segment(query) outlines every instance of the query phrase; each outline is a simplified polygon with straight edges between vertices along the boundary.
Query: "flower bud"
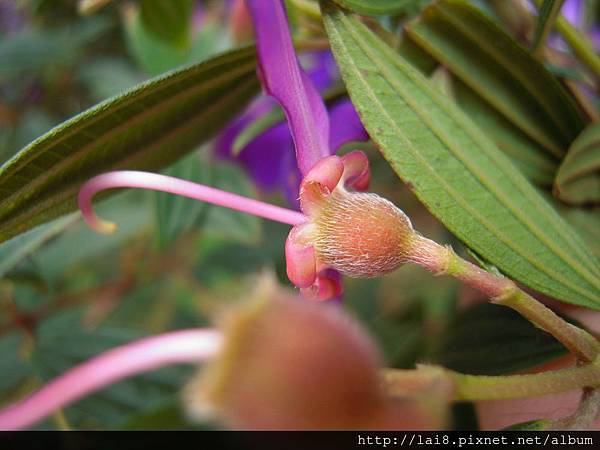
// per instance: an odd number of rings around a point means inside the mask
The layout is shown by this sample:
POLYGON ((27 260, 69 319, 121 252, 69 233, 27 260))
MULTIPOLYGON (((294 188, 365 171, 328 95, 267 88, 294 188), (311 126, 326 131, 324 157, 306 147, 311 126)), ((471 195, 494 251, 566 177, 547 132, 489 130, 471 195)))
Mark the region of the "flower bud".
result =
POLYGON ((313 220, 316 230, 314 245, 318 259, 330 266, 351 277, 377 277, 394 271, 408 260, 414 233, 411 223, 407 216, 391 202, 375 194, 369 193, 355 193, 337 190, 328 197, 313 220))
POLYGON ((270 292, 263 292, 263 297, 242 308, 231 315, 225 327, 226 340, 221 356, 190 385, 187 395, 192 412, 217 414, 229 427, 239 429, 354 429, 399 427, 402 417, 385 395, 379 373, 380 355, 371 340, 353 320, 334 305, 325 305, 302 301, 272 286, 270 292))
POLYGON ((420 236, 413 229, 409 218, 392 203, 372 193, 356 192, 347 190, 365 191, 368 187, 370 175, 368 160, 362 151, 354 151, 340 157, 334 155, 320 160, 305 176, 300 187, 300 203, 302 211, 308 218, 307 222, 295 226, 291 231, 286 242, 287 273, 290 280, 304 292, 311 292, 310 298, 321 300, 333 298, 342 291, 340 281, 326 276, 328 268, 353 277, 377 277, 392 272, 406 262, 421 258, 418 246, 420 236))

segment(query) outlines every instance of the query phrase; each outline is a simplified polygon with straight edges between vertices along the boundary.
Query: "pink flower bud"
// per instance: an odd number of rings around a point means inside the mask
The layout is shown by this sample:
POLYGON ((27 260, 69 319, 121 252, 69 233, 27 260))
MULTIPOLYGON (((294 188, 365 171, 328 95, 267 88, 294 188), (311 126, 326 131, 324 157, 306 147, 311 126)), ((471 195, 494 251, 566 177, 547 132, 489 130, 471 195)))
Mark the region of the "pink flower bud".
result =
POLYGON ((404 213, 389 201, 375 194, 369 193, 352 193, 337 189, 326 201, 320 211, 313 219, 316 231, 314 246, 319 259, 328 265, 351 277, 377 277, 394 271, 407 261, 414 234, 410 221, 404 213))
POLYGON ((300 203, 303 212, 310 220, 293 228, 286 244, 286 255, 289 279, 306 292, 310 285, 313 298, 326 299, 335 289, 318 278, 325 268, 331 268, 353 277, 377 277, 393 271, 416 255, 415 249, 418 239, 407 216, 390 202, 372 193, 351 192, 347 189, 366 190, 369 182, 368 160, 362 152, 356 151, 342 157, 332 156, 322 159, 307 173, 300 187, 300 203), (324 286, 329 286, 326 293, 324 286))

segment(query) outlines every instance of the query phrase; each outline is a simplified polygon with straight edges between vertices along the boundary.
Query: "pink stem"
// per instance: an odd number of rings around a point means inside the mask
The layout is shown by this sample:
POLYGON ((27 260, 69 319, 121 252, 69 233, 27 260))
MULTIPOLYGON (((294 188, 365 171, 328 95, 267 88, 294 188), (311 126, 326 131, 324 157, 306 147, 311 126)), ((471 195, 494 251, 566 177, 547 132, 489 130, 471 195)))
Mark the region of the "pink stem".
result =
POLYGON ((220 348, 222 338, 219 331, 208 329, 181 330, 139 340, 105 352, 87 361, 56 378, 28 397, 0 411, 0 430, 20 430, 31 426, 55 411, 89 394, 126 377, 178 363, 191 363, 196 364, 215 355, 220 348))
POLYGON ((296 225, 307 221, 306 216, 299 212, 272 205, 242 196, 217 189, 172 177, 153 173, 133 171, 115 171, 99 175, 88 180, 81 188, 78 198, 79 206, 86 221, 91 227, 102 233, 113 233, 117 227, 114 223, 101 220, 94 213, 91 202, 94 195, 103 190, 115 188, 143 188, 166 192, 204 201, 261 217, 291 225, 296 225))

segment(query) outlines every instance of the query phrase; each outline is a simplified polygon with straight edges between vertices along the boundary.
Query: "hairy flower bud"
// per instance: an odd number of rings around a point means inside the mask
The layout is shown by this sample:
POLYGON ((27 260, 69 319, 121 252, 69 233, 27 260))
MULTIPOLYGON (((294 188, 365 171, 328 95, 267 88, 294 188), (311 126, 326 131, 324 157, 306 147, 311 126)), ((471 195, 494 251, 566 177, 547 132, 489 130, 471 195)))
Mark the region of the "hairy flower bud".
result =
POLYGON ((345 191, 337 190, 326 199, 318 214, 314 217, 315 235, 314 245, 318 258, 326 264, 351 277, 377 277, 393 271, 406 262, 414 234, 411 223, 407 216, 391 202, 375 194, 369 193, 352 193, 345 191))
POLYGON ((293 228, 286 243, 287 276, 310 297, 321 300, 332 297, 332 293, 341 292, 341 284, 335 289, 336 281, 327 276, 327 270, 335 270, 352 277, 377 277, 393 271, 416 255, 415 250, 419 237, 407 216, 393 204, 375 194, 349 191, 350 187, 360 192, 366 190, 369 182, 368 160, 362 152, 356 151, 341 157, 333 156, 320 160, 305 177, 300 187, 300 202, 302 210, 309 220, 293 228))

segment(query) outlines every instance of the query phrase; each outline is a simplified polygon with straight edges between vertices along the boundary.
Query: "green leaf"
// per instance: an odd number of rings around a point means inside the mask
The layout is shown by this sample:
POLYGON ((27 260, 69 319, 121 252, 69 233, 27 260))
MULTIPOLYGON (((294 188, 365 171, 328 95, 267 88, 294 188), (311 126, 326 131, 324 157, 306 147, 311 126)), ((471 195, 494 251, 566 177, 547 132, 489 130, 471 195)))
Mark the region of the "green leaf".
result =
POLYGON ((194 0, 141 0, 140 7, 140 15, 144 27, 160 38, 177 47, 186 48, 189 44, 192 14, 194 6, 194 0))
POLYGON ((224 125, 239 113, 260 88, 255 75, 255 59, 254 48, 248 47, 224 54, 202 63, 171 72, 141 84, 120 96, 114 97, 84 112, 55 128, 23 149, 0 169, 0 242, 76 208, 75 198, 82 183, 94 175, 113 169, 133 169, 154 170, 172 163, 187 152, 213 136, 224 125))
POLYGON ((479 10, 462 0, 441 0, 425 9, 420 18, 406 27, 407 36, 434 57, 511 123, 557 158, 561 158, 570 144, 584 127, 583 117, 570 96, 550 72, 524 48, 479 10))
POLYGON ((538 15, 538 19, 532 45, 532 52, 544 47, 543 46, 549 32, 553 26, 556 19, 562 7, 564 0, 544 0, 539 9, 538 15))
POLYGON ((596 258, 600 260, 600 228, 598 225, 600 222, 600 207, 588 208, 569 208, 565 207, 559 209, 561 214, 579 233, 589 246, 596 258))
MULTIPOLYGON (((251 245, 256 245, 261 241, 262 229, 262 221, 258 217, 215 205, 210 205, 202 227, 203 231, 213 237, 225 238, 229 242, 239 242, 251 245)), ((241 168, 228 164, 218 164, 213 161, 211 169, 211 186, 248 197, 256 197, 257 193, 251 182, 241 168)))
POLYGON ((150 75, 157 75, 187 63, 203 61, 209 57, 230 47, 226 33, 220 28, 214 25, 207 24, 195 35, 192 44, 183 48, 171 45, 150 32, 143 25, 139 14, 130 18, 126 23, 126 35, 129 51, 143 70, 150 75))
POLYGON ((356 18, 323 1, 325 26, 337 61, 349 93, 371 138, 378 146, 393 168, 431 212, 452 232, 480 255, 514 278, 542 292, 570 303, 600 308, 600 267, 580 238, 541 196, 485 134, 457 107, 439 92, 426 78, 383 42, 356 18))
POLYGON ((573 205, 594 204, 600 204, 600 123, 596 122, 589 125, 572 144, 557 173, 554 185, 554 195, 566 203, 573 205))
POLYGON ((396 14, 404 10, 408 6, 417 2, 420 0, 333 0, 340 6, 356 13, 366 15, 371 15, 375 16, 380 15, 391 15, 396 14))
MULTIPOLYGON (((194 226, 199 224, 208 204, 195 200, 162 192, 152 192, 155 200, 155 206, 157 226, 157 235, 160 247, 165 248, 177 238, 180 234, 190 230, 194 226)), ((192 154, 176 163, 163 173, 171 176, 203 184, 209 184, 209 163, 200 161, 198 154, 192 154)))
POLYGON ((4 81, 23 76, 23 73, 34 73, 38 76, 41 71, 50 66, 73 65, 85 46, 98 39, 107 31, 111 22, 102 17, 95 17, 72 26, 66 26, 52 30, 39 31, 25 28, 22 32, 9 39, 1 39, 0 44, 0 80, 4 81))
POLYGON ((545 188, 551 186, 559 164, 558 160, 547 152, 542 146, 529 137, 471 89, 458 79, 454 79, 453 88, 454 100, 469 116, 495 143, 511 160, 532 183, 545 188))
POLYGON ((487 303, 482 303, 458 314, 440 337, 441 345, 433 356, 435 362, 453 370, 471 374, 498 375, 516 372, 535 366, 567 354, 566 348, 547 333, 535 327, 527 320, 511 309, 487 303))
MULTIPOLYGON (((64 410, 69 423, 80 428, 114 428, 127 422, 140 411, 157 408, 171 401, 178 393, 182 385, 196 368, 186 366, 173 366, 138 375, 113 384, 71 405, 64 410)), ((38 378, 45 382, 58 376, 77 365, 103 352, 143 337, 140 332, 130 329, 103 326, 93 331, 85 330, 82 323, 81 310, 68 310, 54 315, 43 322, 38 329, 38 338, 31 356, 31 368, 38 378)))
POLYGON ((47 242, 62 232, 78 219, 78 215, 70 215, 39 227, 26 233, 16 237, 0 245, 0 279, 22 261, 41 247, 47 242))

